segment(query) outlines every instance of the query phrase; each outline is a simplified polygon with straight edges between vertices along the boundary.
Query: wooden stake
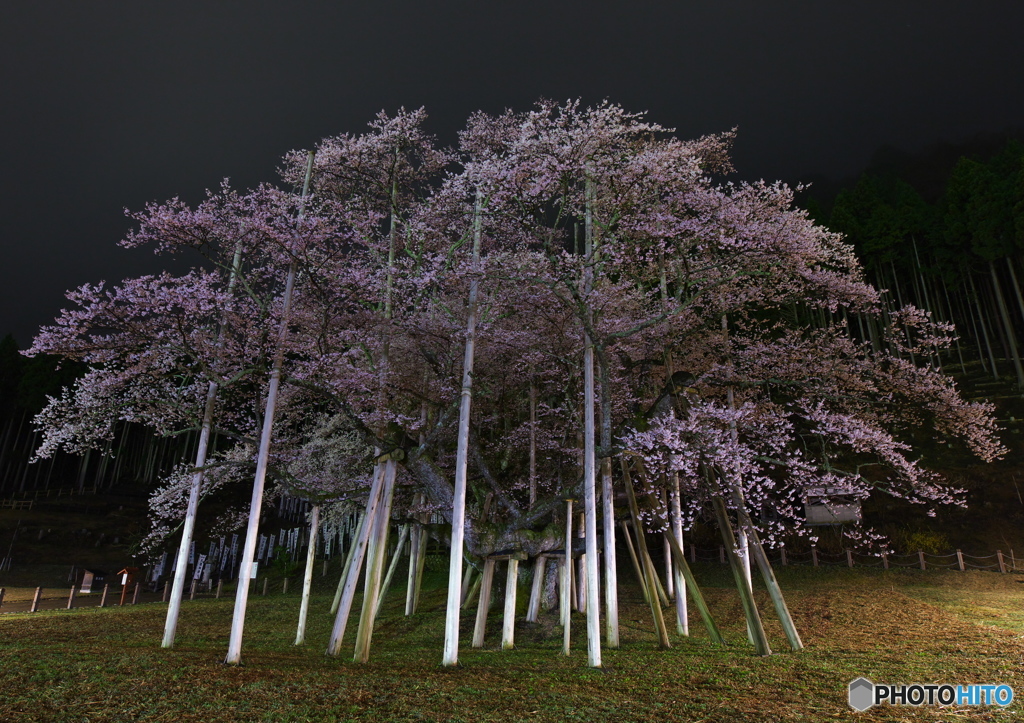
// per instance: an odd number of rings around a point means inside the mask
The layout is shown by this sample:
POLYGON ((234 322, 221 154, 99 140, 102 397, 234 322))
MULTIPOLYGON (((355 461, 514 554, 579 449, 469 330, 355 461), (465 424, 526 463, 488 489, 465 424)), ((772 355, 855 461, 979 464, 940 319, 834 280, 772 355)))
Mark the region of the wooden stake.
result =
POLYGON ((926 565, 925 556, 923 550, 919 550, 918 553, 920 568, 922 570, 926 570, 926 565))
POLYGON ((478 608, 475 623, 472 644, 473 649, 483 647, 486 628, 486 621, 490 604, 491 595, 493 584, 493 575, 495 564, 494 559, 488 558, 484 563, 478 608))
POLYGON ((956 552, 958 563, 959 571, 964 572, 965 570, 965 566, 964 562, 963 555, 960 549, 957 549, 956 552))
POLYGON ((39 605, 41 599, 42 589, 41 587, 37 587, 34 594, 33 601, 31 605, 30 612, 34 613, 38 611, 39 605))
POLYGON ((132 600, 132 605, 138 604, 141 588, 141 583, 137 582, 134 589, 132 600))
POLYGON ((75 586, 71 586, 67 602, 67 609, 72 610, 75 597, 75 590, 76 590, 75 586))
POLYGON ((109 588, 109 584, 105 584, 101 595, 101 599, 99 605, 102 608, 106 606, 107 599, 109 588))
POLYGON ((219 579, 217 585, 216 593, 215 595, 215 599, 219 599, 222 593, 223 579, 219 579))

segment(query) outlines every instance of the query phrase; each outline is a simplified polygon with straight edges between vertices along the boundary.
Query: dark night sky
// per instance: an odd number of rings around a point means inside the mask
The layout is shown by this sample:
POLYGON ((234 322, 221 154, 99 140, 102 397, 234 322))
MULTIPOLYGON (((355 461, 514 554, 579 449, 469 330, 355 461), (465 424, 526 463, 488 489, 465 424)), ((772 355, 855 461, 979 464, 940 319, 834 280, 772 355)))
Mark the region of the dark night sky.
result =
POLYGON ((426 105, 433 130, 447 143, 472 110, 528 109, 539 97, 597 102, 606 97, 690 137, 740 127, 734 155, 740 178, 798 179, 815 173, 839 178, 857 173, 883 143, 913 151, 934 142, 1024 126, 1024 4, 1016 0, 871 0, 854 2, 731 0, 584 3, 524 0, 497 3, 453 1, 289 2, 53 2, 9 3, 0 24, 0 244, 0 335, 11 330, 22 345, 62 307, 65 288, 157 270, 161 263, 145 251, 124 251, 115 245, 129 227, 121 209, 178 195, 193 202, 227 175, 239 188, 274 179, 279 156, 338 132, 360 132, 377 111, 426 105))

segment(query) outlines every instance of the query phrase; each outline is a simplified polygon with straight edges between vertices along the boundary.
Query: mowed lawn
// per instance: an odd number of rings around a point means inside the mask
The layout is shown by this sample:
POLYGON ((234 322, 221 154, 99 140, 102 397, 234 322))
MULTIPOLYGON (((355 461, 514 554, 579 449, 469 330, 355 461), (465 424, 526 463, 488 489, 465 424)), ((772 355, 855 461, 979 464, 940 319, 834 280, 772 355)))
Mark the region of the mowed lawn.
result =
POLYGON ((775 655, 757 658, 747 643, 738 599, 725 567, 700 564, 694 569, 729 644, 726 648, 713 647, 693 608, 690 639, 674 636, 671 650, 658 650, 647 605, 627 588, 621 609, 622 648, 604 651, 604 669, 587 668, 583 615, 573 614, 573 654, 561 656, 561 630, 553 610, 537 625, 517 623, 515 651, 500 651, 501 595, 496 595, 485 649, 469 649, 473 612, 463 612, 461 667, 440 667, 444 619, 444 588, 425 591, 419 614, 404 618, 402 591, 392 591, 374 635, 371 663, 357 666, 350 658, 357 616, 349 624, 344 657, 324 657, 331 620, 329 581, 323 581, 312 605, 306 646, 293 646, 299 599, 296 595, 251 596, 241 668, 223 665, 233 600, 185 601, 175 649, 159 648, 166 606, 158 603, 121 608, 0 615, 0 721, 551 721, 643 721, 1024 720, 1024 576, 979 572, 783 568, 779 577, 806 647, 791 653, 763 589, 757 595, 775 655), (880 707, 858 715, 846 705, 847 683, 861 675, 880 683, 1009 684, 1020 698, 1007 708, 880 707))

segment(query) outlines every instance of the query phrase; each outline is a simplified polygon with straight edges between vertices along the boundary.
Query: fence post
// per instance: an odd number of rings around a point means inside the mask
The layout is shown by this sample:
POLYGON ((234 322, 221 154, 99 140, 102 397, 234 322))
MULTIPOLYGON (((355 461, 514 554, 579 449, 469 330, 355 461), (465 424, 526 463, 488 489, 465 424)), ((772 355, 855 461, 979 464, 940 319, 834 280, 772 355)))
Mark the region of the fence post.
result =
POLYGON ((37 586, 34 596, 32 604, 29 612, 34 612, 38 611, 39 603, 41 598, 41 594, 42 588, 37 586))
POLYGON ((849 547, 845 549, 848 565, 851 569, 854 565, 852 554, 852 551, 849 547))
POLYGON ((785 547, 781 547, 780 549, 781 557, 781 563, 784 567, 788 564, 787 561, 787 557, 785 547))
POLYGON ((136 582, 132 600, 132 605, 138 604, 140 594, 141 584, 140 582, 136 582))
POLYGON ((170 587, 171 583, 169 579, 165 584, 163 592, 162 601, 164 603, 168 602, 170 591, 170 587))
POLYGON ((965 566, 964 562, 963 555, 960 549, 957 549, 956 552, 958 562, 959 570, 963 573, 965 570, 965 566))
POLYGON ((883 563, 883 567, 886 571, 887 570, 889 569, 889 565, 888 556, 886 552, 882 552, 881 555, 883 563))
POLYGON ((222 591, 223 580, 219 579, 218 581, 216 593, 216 599, 219 599, 221 595, 222 591))
POLYGON ((817 548, 813 544, 811 547, 812 563, 814 567, 818 567, 819 563, 818 562, 817 548))
POLYGON ((1 587, 0 588, 0 606, 2 606, 5 593, 5 588, 1 587))
POLYGON ((75 597, 75 586, 71 586, 67 603, 67 608, 68 610, 72 609, 75 597))
POLYGON ((283 581, 283 585, 282 594, 287 594, 288 588, 288 579, 286 576, 283 581))
POLYGON ((269 578, 264 578, 264 581, 262 591, 262 595, 266 597, 269 578))
POLYGON ((922 570, 926 570, 926 565, 925 556, 923 550, 919 550, 918 553, 920 568, 922 570))
POLYGON ((999 567, 1000 573, 1006 573, 1007 571, 1003 554, 1001 550, 997 550, 997 556, 999 567))
POLYGON ((197 582, 194 578, 191 583, 189 600, 194 600, 195 596, 197 582))
POLYGON ((719 546, 719 553, 720 563, 723 564, 726 562, 725 555, 725 550, 724 546, 719 546))
POLYGON ((107 599, 109 588, 109 584, 105 584, 102 592, 101 599, 99 605, 101 608, 105 607, 107 599))
POLYGON ((695 546, 691 544, 689 547, 691 563, 696 563, 696 550, 695 546))

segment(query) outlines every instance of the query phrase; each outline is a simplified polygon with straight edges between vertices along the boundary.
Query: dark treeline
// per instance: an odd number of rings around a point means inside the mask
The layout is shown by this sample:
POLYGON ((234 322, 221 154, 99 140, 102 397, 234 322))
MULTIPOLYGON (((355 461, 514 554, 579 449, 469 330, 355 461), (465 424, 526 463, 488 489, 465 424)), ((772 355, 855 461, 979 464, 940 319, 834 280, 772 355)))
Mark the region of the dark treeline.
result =
MULTIPOLYGON (((1004 384, 1024 389, 1021 341, 1024 337, 1024 296, 1020 287, 1024 269, 1024 142, 1003 136, 997 144, 990 138, 974 141, 967 149, 975 151, 954 156, 950 146, 939 146, 917 156, 889 152, 881 155, 861 177, 831 197, 810 197, 804 204, 817 221, 842 234, 856 249, 870 280, 886 291, 885 301, 890 312, 907 304, 929 311, 935 320, 955 323, 959 339, 949 352, 923 360, 953 373, 966 372, 977 378, 988 377, 991 381, 974 385, 993 394, 1004 384)), ((859 319, 851 319, 851 332, 877 344, 879 330, 859 319)))
POLYGON ((0 500, 54 490, 79 493, 136 487, 140 491, 149 489, 160 476, 168 472, 194 448, 195 434, 171 438, 158 438, 150 430, 135 424, 119 424, 114 438, 100 448, 77 456, 60 451, 50 458, 31 462, 40 437, 32 424, 34 416, 44 408, 49 396, 60 396, 63 388, 84 372, 84 366, 43 354, 29 359, 20 354, 15 339, 9 334, 0 341, 0 500))

